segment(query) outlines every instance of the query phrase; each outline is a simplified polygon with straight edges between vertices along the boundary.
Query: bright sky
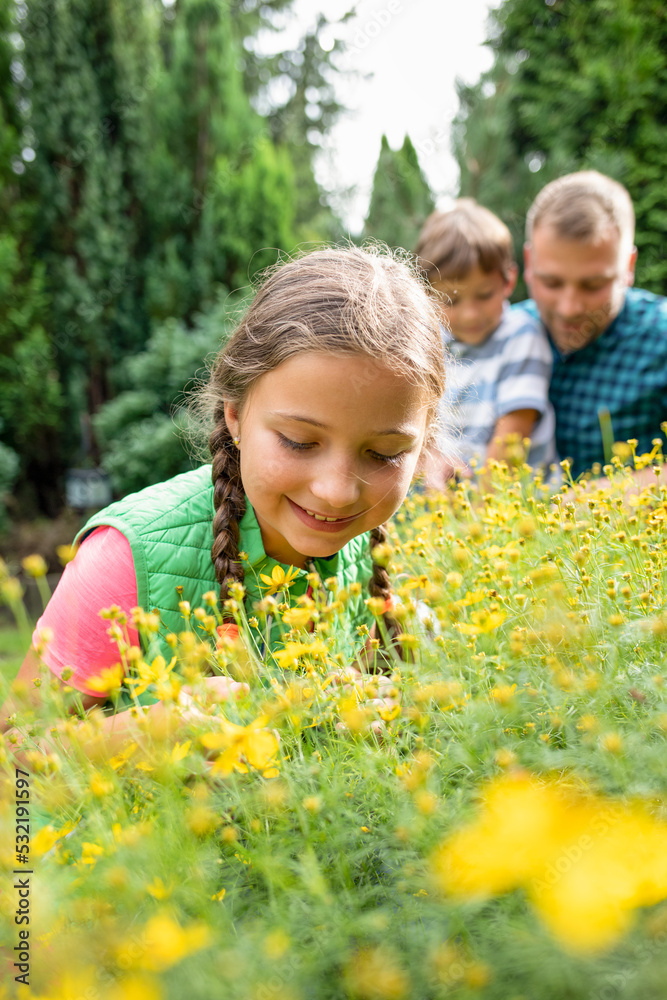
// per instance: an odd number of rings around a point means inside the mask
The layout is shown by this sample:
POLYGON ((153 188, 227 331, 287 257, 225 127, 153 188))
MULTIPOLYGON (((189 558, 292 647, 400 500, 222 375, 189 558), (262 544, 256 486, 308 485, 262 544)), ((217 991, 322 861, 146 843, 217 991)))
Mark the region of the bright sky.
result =
POLYGON ((488 11, 501 0, 361 0, 355 5, 349 0, 321 0, 315 9, 312 0, 296 0, 296 29, 305 30, 321 10, 329 18, 339 17, 354 5, 358 16, 336 29, 349 45, 342 64, 357 73, 340 77, 338 84, 339 100, 351 110, 342 117, 328 136, 317 166, 318 179, 328 191, 336 192, 334 203, 352 233, 359 233, 367 210, 382 133, 386 133, 392 149, 401 146, 407 131, 418 152, 420 163, 441 208, 457 192, 458 170, 450 149, 450 123, 459 108, 454 84, 457 77, 472 83, 492 64, 492 53, 483 44, 488 11))

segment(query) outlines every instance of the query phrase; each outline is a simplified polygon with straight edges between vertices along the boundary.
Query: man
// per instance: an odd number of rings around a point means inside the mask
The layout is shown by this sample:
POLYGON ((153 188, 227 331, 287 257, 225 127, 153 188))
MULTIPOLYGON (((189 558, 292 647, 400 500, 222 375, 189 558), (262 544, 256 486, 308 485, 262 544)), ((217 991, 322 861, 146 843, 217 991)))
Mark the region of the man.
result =
MULTIPOLYGON (((667 420, 667 299, 632 287, 637 251, 634 245, 634 214, 629 194, 621 184, 595 171, 582 171, 554 180, 540 192, 527 214, 524 276, 533 300, 522 304, 542 319, 552 344, 555 364, 549 394, 556 413, 556 444, 561 459, 569 458, 574 477, 609 460, 608 442, 637 439, 637 454, 651 451, 653 439, 660 435, 661 422, 667 420)), ((650 468, 638 481, 649 481, 650 468)))

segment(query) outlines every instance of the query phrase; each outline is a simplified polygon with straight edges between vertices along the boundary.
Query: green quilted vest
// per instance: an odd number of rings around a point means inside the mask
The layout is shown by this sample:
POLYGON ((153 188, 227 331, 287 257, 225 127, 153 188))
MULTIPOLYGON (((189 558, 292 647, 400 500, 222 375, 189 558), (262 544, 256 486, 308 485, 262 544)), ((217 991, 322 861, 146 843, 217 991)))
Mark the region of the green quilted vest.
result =
MULTIPOLYGON (((80 541, 96 527, 111 526, 119 530, 130 542, 136 571, 138 605, 146 610, 159 612, 161 623, 160 634, 151 650, 151 655, 161 654, 168 661, 174 653, 163 638, 168 632, 179 633, 188 627, 179 608, 179 601, 188 601, 192 609, 201 606, 204 592, 219 590, 211 559, 213 507, 213 488, 210 464, 125 497, 94 515, 77 535, 76 542, 80 541), (177 593, 176 586, 182 586, 182 594, 177 593)), ((353 539, 341 550, 328 559, 316 558, 313 563, 322 581, 335 575, 340 586, 348 587, 353 581, 362 583, 362 595, 350 609, 351 625, 373 620, 363 602, 372 570, 367 533, 353 539)), ((248 503, 240 526, 240 550, 246 554, 245 566, 246 608, 248 615, 252 615, 254 602, 260 600, 266 590, 259 574, 270 576, 274 567, 283 565, 265 554, 260 531, 252 506, 248 503)), ((307 591, 307 570, 300 570, 289 590, 291 602, 307 591)), ((271 646, 280 645, 280 635, 271 633, 271 646)))

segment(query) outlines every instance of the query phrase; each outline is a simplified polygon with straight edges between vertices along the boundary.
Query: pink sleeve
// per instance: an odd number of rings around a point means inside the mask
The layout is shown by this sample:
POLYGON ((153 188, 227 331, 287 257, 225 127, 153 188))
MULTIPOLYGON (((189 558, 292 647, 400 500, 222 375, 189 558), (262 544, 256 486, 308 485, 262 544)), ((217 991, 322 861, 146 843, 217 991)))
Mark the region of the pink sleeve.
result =
MULTIPOLYGON (((130 543, 122 533, 111 527, 97 528, 84 539, 73 561, 68 564, 43 614, 37 623, 33 637, 33 646, 39 641, 42 629, 49 628, 54 636, 45 645, 41 659, 59 679, 67 666, 75 671, 67 683, 82 693, 99 697, 101 693, 87 687, 87 680, 121 661, 116 643, 106 634, 111 622, 99 616, 99 611, 116 604, 127 614, 137 605, 137 585, 130 543)), ((130 644, 139 645, 137 628, 127 626, 130 644)))

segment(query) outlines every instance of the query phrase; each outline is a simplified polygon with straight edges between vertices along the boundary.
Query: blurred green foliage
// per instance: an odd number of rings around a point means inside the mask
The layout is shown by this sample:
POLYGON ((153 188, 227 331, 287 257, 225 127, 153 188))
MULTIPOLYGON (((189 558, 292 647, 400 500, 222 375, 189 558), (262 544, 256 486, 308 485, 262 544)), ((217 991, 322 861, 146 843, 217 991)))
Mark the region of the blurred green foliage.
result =
POLYGON ((179 0, 168 6, 157 0, 33 0, 29 5, 0 1, 0 441, 21 455, 18 486, 23 511, 55 513, 63 501, 63 474, 68 464, 101 464, 110 469, 119 489, 144 485, 175 465, 165 426, 172 401, 152 368, 138 412, 132 366, 123 363, 135 356, 155 359, 170 330, 179 342, 193 341, 187 366, 179 368, 180 391, 202 361, 202 335, 194 318, 211 310, 217 317, 220 294, 247 286, 253 275, 304 240, 330 237, 337 227, 314 178, 312 163, 317 137, 338 112, 328 72, 331 54, 316 41, 327 23, 322 17, 291 53, 265 56, 253 37, 281 24, 294 0, 226 2, 179 0), (272 81, 286 69, 290 66, 290 91, 279 107, 272 98, 272 81), (150 453, 152 469, 141 484, 136 456, 150 453), (110 414, 123 412, 122 435, 116 439, 110 414), (121 458, 122 440, 131 448, 132 461, 121 458), (157 435, 170 454, 157 455, 157 435), (130 432, 131 415, 141 422, 130 432))
POLYGON ((125 357, 114 374, 114 381, 124 389, 100 409, 92 420, 103 452, 102 466, 109 473, 115 492, 126 494, 193 468, 205 455, 207 429, 187 407, 187 393, 206 376, 206 361, 214 358, 222 342, 231 331, 235 314, 244 302, 242 296, 237 299, 234 313, 230 312, 228 297, 224 293, 211 309, 195 317, 191 327, 174 318, 167 319, 155 329, 142 353, 125 357))
POLYGON ((433 196, 419 165, 417 153, 408 135, 399 150, 392 150, 385 135, 382 135, 380 154, 375 173, 368 215, 365 222, 363 236, 381 240, 390 246, 413 250, 423 223, 435 206, 433 196))
POLYGON ((506 0, 490 14, 488 42, 495 54, 494 66, 472 87, 459 83, 460 111, 454 123, 454 149, 461 171, 460 194, 474 197, 498 214, 512 230, 518 255, 521 251, 525 213, 536 193, 549 181, 569 171, 590 168, 602 171, 626 185, 634 201, 637 219, 637 284, 660 294, 666 291, 667 266, 660 249, 667 231, 667 194, 661 179, 667 148, 667 8, 658 0, 506 0))

